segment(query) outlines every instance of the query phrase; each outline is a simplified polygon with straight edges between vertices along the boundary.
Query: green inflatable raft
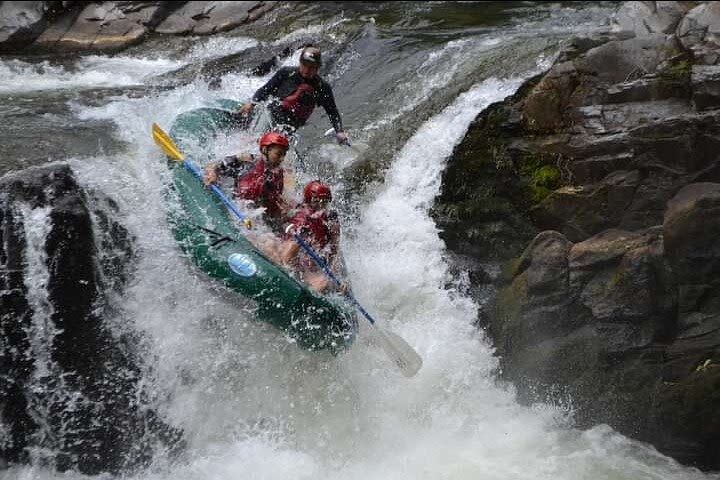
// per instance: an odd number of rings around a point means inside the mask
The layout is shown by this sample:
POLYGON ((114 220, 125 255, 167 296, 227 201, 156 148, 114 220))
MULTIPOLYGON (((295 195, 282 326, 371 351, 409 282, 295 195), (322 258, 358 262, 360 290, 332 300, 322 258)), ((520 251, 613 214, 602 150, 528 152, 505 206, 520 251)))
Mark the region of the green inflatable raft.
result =
MULTIPOLYGON (((187 158, 183 161, 169 161, 173 179, 167 190, 170 208, 169 219, 176 239, 181 247, 204 272, 220 281, 229 288, 255 301, 257 305, 257 316, 285 332, 302 347, 311 350, 329 349, 335 354, 351 344, 357 331, 357 322, 354 311, 338 294, 323 296, 317 294, 255 248, 243 234, 244 229, 222 201, 222 195, 206 187, 198 177, 201 173, 200 167, 187 158)), ((202 108, 186 112, 177 117, 169 134, 183 152, 186 145, 208 145, 219 132, 227 132, 235 126, 230 112, 238 106, 238 102, 222 101, 217 108, 202 108)))

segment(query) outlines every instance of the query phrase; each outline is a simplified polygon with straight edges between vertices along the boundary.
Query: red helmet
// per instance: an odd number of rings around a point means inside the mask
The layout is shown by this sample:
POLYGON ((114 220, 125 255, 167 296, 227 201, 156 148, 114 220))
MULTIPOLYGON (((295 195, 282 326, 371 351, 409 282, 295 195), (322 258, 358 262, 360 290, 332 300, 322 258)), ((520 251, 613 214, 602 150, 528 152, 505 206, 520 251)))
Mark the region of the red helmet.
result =
POLYGON ((318 198, 331 200, 332 198, 330 187, 326 184, 317 180, 309 182, 305 187, 303 194, 304 202, 308 203, 314 198, 318 198))
POLYGON ((283 134, 278 132, 268 132, 260 137, 259 144, 261 149, 268 146, 273 145, 278 145, 283 147, 288 150, 289 146, 289 141, 287 137, 283 134))

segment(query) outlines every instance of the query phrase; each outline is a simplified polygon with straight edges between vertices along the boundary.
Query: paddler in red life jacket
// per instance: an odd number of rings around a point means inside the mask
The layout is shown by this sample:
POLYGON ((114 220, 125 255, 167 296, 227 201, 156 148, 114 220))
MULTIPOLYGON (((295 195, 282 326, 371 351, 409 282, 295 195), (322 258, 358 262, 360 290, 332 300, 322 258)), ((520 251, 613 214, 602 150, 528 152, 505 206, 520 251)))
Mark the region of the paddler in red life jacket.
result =
MULTIPOLYGON (((334 284, 327 276, 319 265, 306 253, 295 239, 294 234, 298 235, 325 261, 332 271, 339 272, 340 263, 338 254, 340 231, 340 226, 336 212, 328 209, 332 196, 331 191, 328 185, 317 180, 308 183, 305 187, 303 193, 304 202, 299 208, 297 212, 290 220, 285 230, 285 237, 280 250, 281 261, 297 272, 306 283, 321 294, 334 284)), ((345 290, 345 284, 340 289, 345 290)))
POLYGON ((263 86, 255 92, 250 102, 244 104, 239 111, 240 116, 246 118, 250 115, 256 103, 263 102, 272 97, 278 99, 269 103, 268 108, 276 124, 289 126, 296 129, 304 125, 311 115, 316 105, 323 106, 335 130, 337 141, 342 144, 348 141, 347 135, 344 131, 340 115, 335 102, 332 90, 329 84, 317 74, 321 65, 321 51, 315 47, 307 47, 302 50, 298 67, 283 67, 263 86))
POLYGON ((247 153, 227 157, 221 161, 208 164, 205 168, 205 176, 204 180, 207 185, 216 181, 219 175, 236 177, 234 192, 234 197, 252 201, 258 206, 266 208, 264 218, 271 226, 280 224, 290 208, 282 197, 284 185, 284 170, 281 165, 286 155, 289 145, 288 139, 284 134, 276 132, 267 132, 259 139, 260 155, 255 155, 247 153))

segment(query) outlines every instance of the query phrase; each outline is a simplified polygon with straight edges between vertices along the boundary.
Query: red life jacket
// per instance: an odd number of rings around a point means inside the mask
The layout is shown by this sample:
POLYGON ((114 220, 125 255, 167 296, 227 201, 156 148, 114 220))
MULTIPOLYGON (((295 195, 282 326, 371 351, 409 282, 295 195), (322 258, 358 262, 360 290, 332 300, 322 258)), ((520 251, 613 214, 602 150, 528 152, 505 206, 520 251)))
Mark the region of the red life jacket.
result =
MULTIPOLYGON (((332 219, 326 210, 322 210, 313 212, 307 205, 303 205, 300 209, 290 220, 290 224, 286 230, 286 239, 292 239, 294 234, 298 234, 302 236, 319 255, 324 258, 326 262, 330 262, 333 256, 337 253, 339 228, 333 228, 333 223, 337 221, 332 219)), ((317 266, 314 262, 305 252, 301 252, 302 258, 300 261, 302 265, 309 267, 317 266)))
POLYGON ((289 95, 282 100, 281 104, 282 108, 292 113, 293 115, 304 123, 309 119, 315 107, 316 101, 316 88, 312 85, 306 82, 303 82, 289 95))
POLYGON ((261 155, 251 170, 237 178, 235 190, 235 195, 240 198, 254 201, 260 205, 266 207, 266 212, 269 216, 278 217, 281 213, 281 199, 283 191, 284 181, 284 171, 282 167, 268 168, 264 156, 261 155))

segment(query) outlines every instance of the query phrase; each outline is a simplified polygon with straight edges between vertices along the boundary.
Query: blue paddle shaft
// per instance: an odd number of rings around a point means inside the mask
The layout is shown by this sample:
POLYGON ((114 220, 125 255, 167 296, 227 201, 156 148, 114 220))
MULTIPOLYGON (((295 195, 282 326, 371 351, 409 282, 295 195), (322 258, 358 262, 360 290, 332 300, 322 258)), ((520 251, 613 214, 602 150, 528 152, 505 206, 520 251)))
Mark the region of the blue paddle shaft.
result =
MULTIPOLYGON (((223 191, 213 182, 210 186, 211 190, 215 193, 226 206, 231 209, 240 220, 244 221, 246 217, 237 207, 234 202, 227 198, 223 191)), ((204 174, 201 168, 189 159, 184 159, 184 165, 201 180, 204 178, 204 174)))
MULTIPOLYGON (((342 283, 341 280, 334 274, 327 264, 312 248, 300 235, 294 233, 294 238, 298 243, 312 258, 323 270, 329 278, 331 278, 339 287, 342 283)), ((375 321, 372 317, 349 292, 345 292, 345 295, 360 311, 373 325, 375 321)))

